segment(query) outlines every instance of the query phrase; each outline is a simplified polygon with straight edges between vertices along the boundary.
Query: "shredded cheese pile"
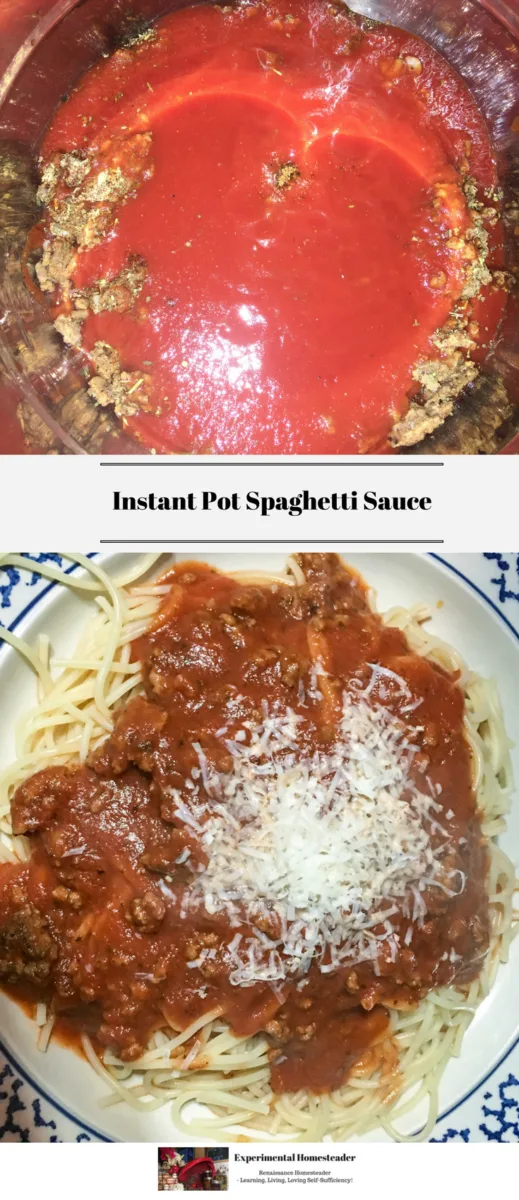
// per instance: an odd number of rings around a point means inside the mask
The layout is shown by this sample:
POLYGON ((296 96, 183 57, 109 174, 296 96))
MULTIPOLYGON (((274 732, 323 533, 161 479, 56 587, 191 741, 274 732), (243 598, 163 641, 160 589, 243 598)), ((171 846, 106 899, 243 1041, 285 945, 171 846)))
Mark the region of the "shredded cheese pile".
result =
MULTIPOLYGON (((289 709, 269 711, 265 704, 262 724, 245 723, 232 740, 224 739, 234 763, 230 774, 217 773, 208 762, 200 744, 194 743, 201 767, 194 770, 188 805, 176 792, 177 816, 197 832, 208 859, 183 903, 201 902, 210 915, 224 912, 233 927, 243 926, 244 918, 255 928, 253 937, 237 933, 227 947, 231 983, 244 987, 264 980, 278 986, 289 977, 304 975, 314 959, 325 974, 344 964, 372 960, 375 973, 381 951, 395 962, 399 936, 390 919, 397 913, 410 921, 405 940, 409 943, 411 923, 421 924, 426 911, 424 889, 437 886, 453 896, 465 887, 462 872, 446 871, 442 863, 451 842, 448 829, 438 819, 438 792, 427 774, 427 761, 413 764, 419 749, 420 726, 411 727, 373 697, 374 679, 384 688, 384 681, 374 667, 371 683, 364 692, 344 692, 337 740, 329 752, 304 753, 306 719, 289 709)), ((403 690, 401 712, 414 707, 403 690)))

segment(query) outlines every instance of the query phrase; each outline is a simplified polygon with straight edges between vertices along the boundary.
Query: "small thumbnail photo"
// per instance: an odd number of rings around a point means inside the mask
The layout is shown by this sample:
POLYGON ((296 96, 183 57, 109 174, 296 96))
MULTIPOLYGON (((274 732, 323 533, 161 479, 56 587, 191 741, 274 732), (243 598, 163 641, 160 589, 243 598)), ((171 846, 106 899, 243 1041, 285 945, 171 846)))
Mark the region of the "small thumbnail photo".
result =
POLYGON ((158 1191, 210 1191, 215 1192, 228 1190, 229 1147, 161 1147, 158 1151, 158 1191))

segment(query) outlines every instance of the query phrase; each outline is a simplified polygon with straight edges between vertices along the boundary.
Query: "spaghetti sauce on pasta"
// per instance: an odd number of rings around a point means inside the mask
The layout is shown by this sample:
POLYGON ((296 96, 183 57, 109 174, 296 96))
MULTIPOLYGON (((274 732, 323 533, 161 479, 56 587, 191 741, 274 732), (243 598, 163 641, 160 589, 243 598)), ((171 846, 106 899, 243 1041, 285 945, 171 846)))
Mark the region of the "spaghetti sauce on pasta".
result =
MULTIPOLYGON (((389 1011, 414 1006, 433 988, 451 983, 461 986, 478 975, 489 941, 486 849, 471 783, 471 753, 464 732, 464 698, 455 676, 410 650, 403 632, 387 626, 370 610, 364 583, 333 555, 298 555, 299 584, 242 582, 197 563, 180 564, 168 575, 169 590, 148 633, 133 648, 143 667, 144 692, 119 709, 113 732, 83 767, 49 767, 19 785, 12 800, 13 830, 30 838, 29 862, 0 865, 0 978, 13 992, 45 999, 50 1009, 128 1062, 139 1059, 157 1028, 183 1029, 216 1013, 240 1036, 263 1032, 270 1047, 271 1079, 274 1092, 333 1092, 368 1055, 387 1065, 395 1062, 389 1035, 389 1011), (397 804, 412 807, 415 787, 434 797, 427 855, 432 858, 442 846, 440 867, 432 883, 410 878, 408 891, 396 902, 389 892, 370 922, 375 954, 333 965, 334 945, 323 946, 303 968, 269 980, 266 965, 298 916, 290 894, 284 918, 279 905, 217 905, 195 888, 215 861, 203 830, 212 814, 238 824, 225 792, 239 754, 277 712, 297 731, 271 757, 287 769, 335 752, 345 703, 355 710, 361 702, 393 726, 400 746, 407 746, 408 780, 397 804), (257 947, 244 966, 250 978, 235 975, 237 945, 257 947), (201 816, 200 795, 209 808, 201 816)), ((259 780, 267 754, 258 750, 251 773, 259 780)), ((326 822, 329 799, 322 802, 321 819, 326 822)), ((334 771, 325 783, 329 798, 334 771)), ((296 819, 305 820, 304 802, 296 819)))

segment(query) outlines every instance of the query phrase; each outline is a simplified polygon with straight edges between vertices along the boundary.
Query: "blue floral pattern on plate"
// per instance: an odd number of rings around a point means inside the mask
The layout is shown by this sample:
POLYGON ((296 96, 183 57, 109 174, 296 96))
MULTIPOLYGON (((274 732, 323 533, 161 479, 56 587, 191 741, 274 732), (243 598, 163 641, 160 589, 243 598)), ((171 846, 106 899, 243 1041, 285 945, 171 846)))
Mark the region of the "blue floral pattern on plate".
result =
MULTIPOLYGON (((490 1074, 454 1109, 440 1117, 430 1141, 438 1143, 457 1142, 519 1142, 519 1040, 490 1074), (455 1115, 455 1125, 449 1123, 455 1115)), ((73 1117, 54 1105, 49 1097, 42 1095, 21 1069, 5 1058, 0 1045, 0 1141, 35 1142, 84 1142, 100 1140, 92 1130, 87 1130, 73 1117)), ((480 555, 451 555, 438 559, 479 593, 519 636, 519 554, 491 552, 480 555)), ((35 573, 28 576, 11 567, 0 569, 0 596, 1 622, 12 627, 26 610, 51 585, 35 573)), ((35 561, 64 565, 58 554, 31 555, 35 561)))
POLYGON ((53 1143, 65 1141, 75 1141, 79 1142, 96 1140, 92 1135, 80 1130, 74 1121, 57 1112, 51 1104, 41 1099, 36 1090, 26 1081, 19 1077, 9 1063, 2 1061, 2 1056, 0 1052, 0 1140, 23 1142, 42 1141, 53 1143))
MULTIPOLYGON (((20 584, 20 588, 35 588, 37 584, 42 587, 42 578, 37 572, 32 573, 29 578, 23 578, 19 570, 14 567, 8 566, 0 570, 0 608, 5 609, 11 608, 13 592, 20 584)), ((59 567, 63 567, 62 558, 59 554, 51 553, 41 553, 35 556, 25 552, 25 557, 32 558, 35 563, 43 563, 50 562, 59 567)), ((13 601, 17 606, 18 594, 13 601)))
POLYGON ((492 578, 490 582, 498 588, 498 599, 503 606, 509 600, 519 602, 519 554, 503 554, 499 552, 490 552, 483 555, 487 561, 495 563, 496 569, 500 572, 497 578, 492 578))

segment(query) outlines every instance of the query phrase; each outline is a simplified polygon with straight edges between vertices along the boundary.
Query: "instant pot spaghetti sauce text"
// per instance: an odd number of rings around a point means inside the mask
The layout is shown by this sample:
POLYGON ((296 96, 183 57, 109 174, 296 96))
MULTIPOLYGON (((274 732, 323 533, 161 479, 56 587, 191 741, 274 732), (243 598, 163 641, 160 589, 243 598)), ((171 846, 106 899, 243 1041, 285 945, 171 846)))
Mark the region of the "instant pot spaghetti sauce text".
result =
POLYGON ((93 378, 89 392, 97 404, 111 405, 132 436, 158 451, 275 452, 383 451, 394 445, 412 444, 443 421, 492 340, 504 297, 494 288, 488 262, 501 266, 495 166, 484 123, 462 81, 428 45, 407 33, 355 17, 346 8, 303 0, 275 5, 197 6, 172 13, 135 41, 93 67, 57 112, 42 147, 44 217, 30 244, 44 247, 37 275, 65 341, 88 351, 93 378))
MULTIPOLYGON (((120 709, 113 733, 84 767, 45 769, 19 786, 12 800, 13 829, 29 836, 30 862, 0 865, 0 977, 16 994, 23 987, 127 1061, 138 1059, 155 1030, 169 1026, 181 1030, 210 1013, 220 1013, 238 1035, 264 1031, 269 1043, 274 1092, 327 1092, 342 1085, 353 1065, 381 1063, 389 1073, 397 1060, 388 1033, 390 1007, 411 1008, 433 988, 455 981, 459 986, 478 975, 488 944, 487 856, 471 785, 470 751, 464 734, 464 697, 455 677, 409 650, 404 635, 369 611, 364 584, 333 556, 299 555, 306 580, 298 585, 241 583, 195 563, 178 566, 153 626, 134 648, 143 665, 146 694, 120 709)), ((192 1066, 203 1066, 203 1046, 192 1066)))

